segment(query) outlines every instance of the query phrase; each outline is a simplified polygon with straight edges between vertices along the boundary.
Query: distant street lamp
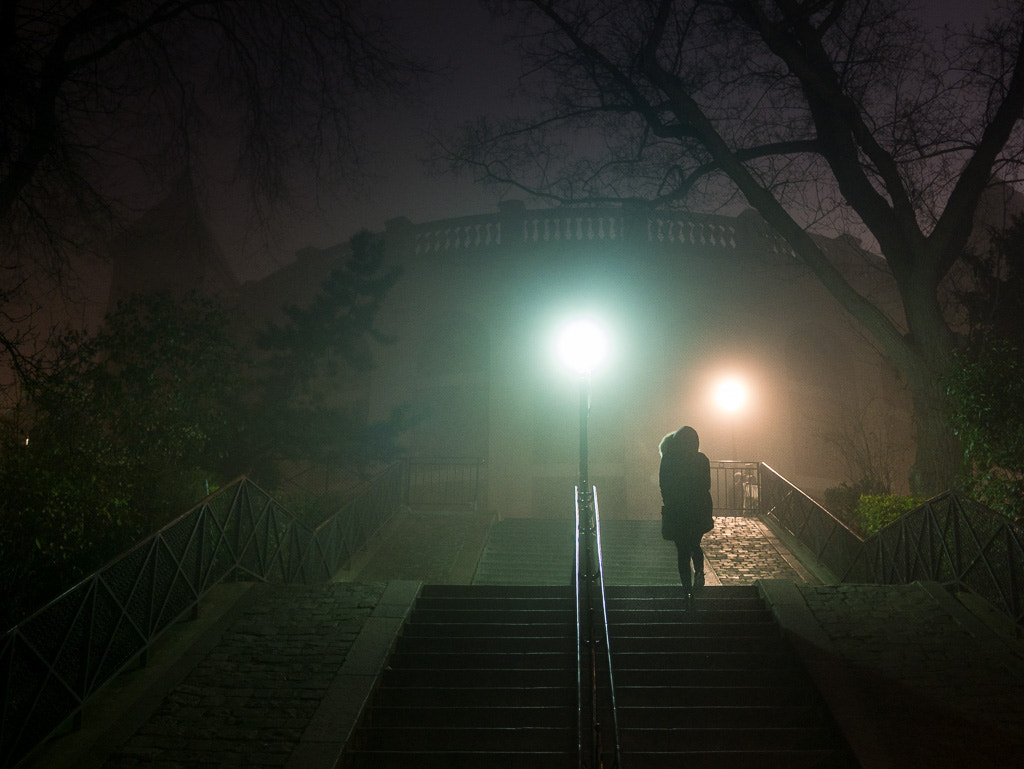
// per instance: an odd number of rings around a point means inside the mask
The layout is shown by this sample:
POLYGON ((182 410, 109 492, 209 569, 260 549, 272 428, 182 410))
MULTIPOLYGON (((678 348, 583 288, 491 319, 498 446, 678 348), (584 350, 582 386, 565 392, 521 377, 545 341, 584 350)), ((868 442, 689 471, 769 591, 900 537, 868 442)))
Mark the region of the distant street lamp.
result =
POLYGON ((730 376, 720 381, 716 387, 714 397, 715 402, 721 410, 731 418, 732 446, 732 459, 738 459, 736 441, 736 423, 739 412, 743 410, 749 400, 749 390, 745 382, 738 377, 730 376))
POLYGON ((558 340, 558 350, 563 363, 580 377, 579 427, 579 489, 581 494, 588 493, 589 489, 588 454, 588 421, 590 406, 590 386, 592 372, 606 361, 609 347, 607 335, 602 327, 591 318, 576 320, 568 324, 561 330, 558 340))
POLYGON ((730 377, 721 381, 716 388, 715 397, 716 402, 725 413, 737 413, 748 402, 749 394, 746 384, 737 377, 730 377))

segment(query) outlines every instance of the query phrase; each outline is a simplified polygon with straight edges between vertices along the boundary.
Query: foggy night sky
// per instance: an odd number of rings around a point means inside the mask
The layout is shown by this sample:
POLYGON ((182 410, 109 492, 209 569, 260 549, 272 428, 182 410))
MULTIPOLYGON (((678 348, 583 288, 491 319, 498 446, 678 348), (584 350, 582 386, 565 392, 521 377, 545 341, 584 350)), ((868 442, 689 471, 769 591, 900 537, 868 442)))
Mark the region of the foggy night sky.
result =
MULTIPOLYGON (((428 131, 451 132, 462 123, 479 116, 499 117, 507 107, 507 93, 515 84, 519 66, 516 53, 504 40, 503 20, 493 20, 476 0, 386 0, 380 5, 393 20, 400 44, 412 54, 443 71, 425 81, 414 102, 387 107, 361 138, 367 157, 368 178, 333 199, 319 201, 320 210, 302 217, 286 214, 268 242, 248 229, 232 206, 233 196, 229 190, 208 190, 209 218, 238 277, 243 281, 259 278, 290 261, 297 250, 306 246, 327 247, 341 242, 363 228, 380 231, 389 218, 403 216, 417 222, 496 211, 501 192, 495 187, 474 186, 470 180, 430 174, 422 161, 429 151, 428 131)), ((936 25, 979 19, 978 9, 990 7, 999 0, 922 0, 918 3, 936 25)))

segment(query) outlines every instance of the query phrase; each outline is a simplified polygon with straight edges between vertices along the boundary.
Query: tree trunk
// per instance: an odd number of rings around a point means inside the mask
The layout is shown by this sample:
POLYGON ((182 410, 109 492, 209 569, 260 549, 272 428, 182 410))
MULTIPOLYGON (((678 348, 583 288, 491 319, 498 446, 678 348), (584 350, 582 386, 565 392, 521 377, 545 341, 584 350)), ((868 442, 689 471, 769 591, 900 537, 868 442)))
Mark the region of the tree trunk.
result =
POLYGON ((916 432, 916 454, 909 478, 911 493, 918 497, 929 498, 954 487, 960 467, 963 453, 953 432, 947 417, 943 384, 933 368, 922 366, 912 372, 904 371, 914 406, 914 420, 916 432))

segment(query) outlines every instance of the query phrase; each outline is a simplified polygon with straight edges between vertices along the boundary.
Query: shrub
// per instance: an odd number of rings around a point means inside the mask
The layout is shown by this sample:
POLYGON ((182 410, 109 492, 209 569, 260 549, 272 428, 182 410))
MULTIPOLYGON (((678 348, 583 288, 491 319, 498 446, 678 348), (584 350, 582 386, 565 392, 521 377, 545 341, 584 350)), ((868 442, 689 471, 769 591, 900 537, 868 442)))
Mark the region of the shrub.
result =
POLYGON ((922 500, 913 497, 888 494, 865 494, 860 497, 855 510, 857 520, 864 531, 869 535, 876 533, 881 529, 922 504, 922 500))
POLYGON ((986 339, 967 352, 957 356, 956 365, 947 382, 947 392, 953 429, 963 448, 965 469, 961 479, 964 489, 980 502, 1013 519, 1024 520, 1024 417, 1020 408, 1024 395, 1024 352, 1018 347, 1001 339, 986 339))
POLYGON ((853 483, 844 482, 838 486, 826 489, 824 493, 824 507, 833 515, 849 527, 862 534, 860 517, 857 513, 857 505, 863 495, 883 495, 888 491, 887 487, 880 481, 865 477, 858 481, 853 483))

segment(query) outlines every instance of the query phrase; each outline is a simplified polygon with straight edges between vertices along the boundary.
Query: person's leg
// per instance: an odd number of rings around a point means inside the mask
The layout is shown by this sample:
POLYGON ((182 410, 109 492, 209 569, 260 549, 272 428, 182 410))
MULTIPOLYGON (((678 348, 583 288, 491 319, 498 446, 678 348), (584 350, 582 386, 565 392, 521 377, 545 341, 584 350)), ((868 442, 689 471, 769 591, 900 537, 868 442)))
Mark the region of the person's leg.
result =
POLYGON ((690 543, 680 539, 675 542, 677 550, 677 564, 682 586, 688 589, 691 587, 691 574, 690 563, 691 559, 690 548, 690 543))
POLYGON ((690 551, 694 569, 694 575, 693 579, 694 587, 703 587, 705 584, 704 561, 704 554, 700 544, 701 536, 698 536, 693 543, 690 551))

